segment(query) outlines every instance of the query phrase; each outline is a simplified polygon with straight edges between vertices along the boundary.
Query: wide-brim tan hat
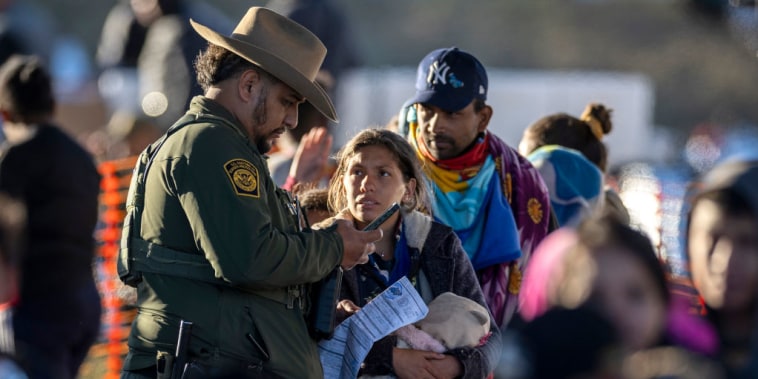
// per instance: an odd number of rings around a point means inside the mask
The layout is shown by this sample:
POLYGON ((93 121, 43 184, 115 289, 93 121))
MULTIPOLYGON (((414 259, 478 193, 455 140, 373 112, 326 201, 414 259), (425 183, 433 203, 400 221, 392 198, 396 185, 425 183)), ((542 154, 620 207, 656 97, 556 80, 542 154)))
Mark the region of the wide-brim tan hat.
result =
POLYGON ((229 50, 256 65, 291 87, 313 105, 318 111, 331 120, 337 122, 338 117, 331 101, 324 89, 315 81, 327 51, 322 42, 309 30, 288 18, 262 7, 251 7, 229 37, 222 35, 203 25, 190 20, 192 26, 198 34, 211 43, 229 50))

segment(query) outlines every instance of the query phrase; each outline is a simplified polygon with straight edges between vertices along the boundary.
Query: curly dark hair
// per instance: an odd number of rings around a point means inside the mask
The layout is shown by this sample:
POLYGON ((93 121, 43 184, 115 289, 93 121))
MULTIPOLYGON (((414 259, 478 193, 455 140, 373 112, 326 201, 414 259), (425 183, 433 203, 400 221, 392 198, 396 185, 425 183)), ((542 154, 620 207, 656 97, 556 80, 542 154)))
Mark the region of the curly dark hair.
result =
POLYGON ((277 83, 280 81, 258 66, 231 51, 219 46, 209 43, 207 48, 196 57, 194 64, 197 76, 197 82, 205 92, 212 86, 225 80, 236 76, 247 70, 255 70, 266 80, 273 84, 277 83))

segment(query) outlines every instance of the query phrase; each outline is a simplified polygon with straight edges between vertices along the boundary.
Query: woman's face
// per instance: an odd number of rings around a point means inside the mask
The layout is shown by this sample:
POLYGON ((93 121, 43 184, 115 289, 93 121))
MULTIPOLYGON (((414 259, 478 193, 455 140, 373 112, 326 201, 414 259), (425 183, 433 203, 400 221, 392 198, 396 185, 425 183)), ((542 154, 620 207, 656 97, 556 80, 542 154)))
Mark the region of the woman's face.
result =
MULTIPOLYGON (((402 203, 404 198, 413 195, 415 188, 415 178, 406 182, 394 154, 383 146, 374 145, 360 148, 348 161, 343 179, 348 208, 355 221, 356 227, 362 228, 372 221, 395 202, 402 203)), ((392 225, 400 217, 396 214, 384 225, 392 225)))
POLYGON ((689 227, 688 246, 691 272, 693 283, 709 307, 735 312, 749 310, 755 300, 758 281, 758 224, 755 219, 746 215, 737 217, 726 214, 717 203, 709 199, 700 199, 693 208, 689 227))
POLYGON ((597 267, 596 276, 590 301, 599 306, 605 311, 617 327, 626 345, 634 351, 652 346, 660 339, 663 333, 665 324, 667 307, 652 273, 632 253, 622 251, 623 247, 609 247, 595 255, 597 267))

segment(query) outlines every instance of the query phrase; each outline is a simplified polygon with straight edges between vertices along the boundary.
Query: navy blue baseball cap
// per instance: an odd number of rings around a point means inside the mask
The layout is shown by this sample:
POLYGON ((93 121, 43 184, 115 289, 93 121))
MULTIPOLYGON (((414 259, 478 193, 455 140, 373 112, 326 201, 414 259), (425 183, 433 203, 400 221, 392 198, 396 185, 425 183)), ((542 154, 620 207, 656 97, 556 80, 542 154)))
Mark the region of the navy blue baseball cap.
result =
POLYGON ((465 107, 475 99, 486 100, 488 81, 487 75, 483 66, 474 56, 455 47, 434 50, 424 57, 417 68, 416 93, 414 97, 408 100, 405 104, 410 105, 418 103, 433 105, 449 112, 455 112, 465 107))

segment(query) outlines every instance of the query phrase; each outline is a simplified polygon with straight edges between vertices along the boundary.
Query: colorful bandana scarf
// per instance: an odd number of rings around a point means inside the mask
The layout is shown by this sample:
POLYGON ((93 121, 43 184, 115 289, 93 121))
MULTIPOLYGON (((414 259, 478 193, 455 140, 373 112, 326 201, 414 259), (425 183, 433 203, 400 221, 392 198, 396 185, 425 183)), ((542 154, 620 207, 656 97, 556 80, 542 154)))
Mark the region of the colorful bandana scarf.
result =
MULTIPOLYGON (((491 175, 491 179, 499 184, 499 190, 493 190, 493 198, 508 204, 517 229, 521 254, 520 258, 491 265, 478 271, 479 278, 485 298, 497 324, 502 327, 506 326, 517 308, 522 274, 533 249, 547 234, 550 215, 550 206, 548 192, 537 170, 523 157, 496 136, 488 133, 482 143, 486 145, 487 156, 494 161, 494 172, 498 175, 491 175), (503 196, 494 196, 500 192, 503 196)), ((401 109, 399 131, 407 136, 409 141, 419 151, 415 110, 411 104, 401 109)), ((487 226, 486 235, 505 233, 491 229, 498 223, 484 222, 487 226)), ((427 173, 435 184, 440 185, 434 177, 437 171, 426 167, 427 173)), ((494 219, 498 216, 479 214, 478 219, 494 219)), ((435 167, 419 152, 419 157, 431 167, 435 167)), ((435 192, 434 204, 444 200, 435 192)), ((485 170, 486 160, 478 170, 485 170)), ((478 187, 480 193, 482 188, 490 187, 478 187)))
POLYGON ((598 207, 603 204, 603 174, 596 166, 578 151, 556 145, 549 145, 538 148, 526 157, 539 171, 549 191, 551 202, 551 206, 560 226, 577 226, 583 219, 597 211, 598 207))

